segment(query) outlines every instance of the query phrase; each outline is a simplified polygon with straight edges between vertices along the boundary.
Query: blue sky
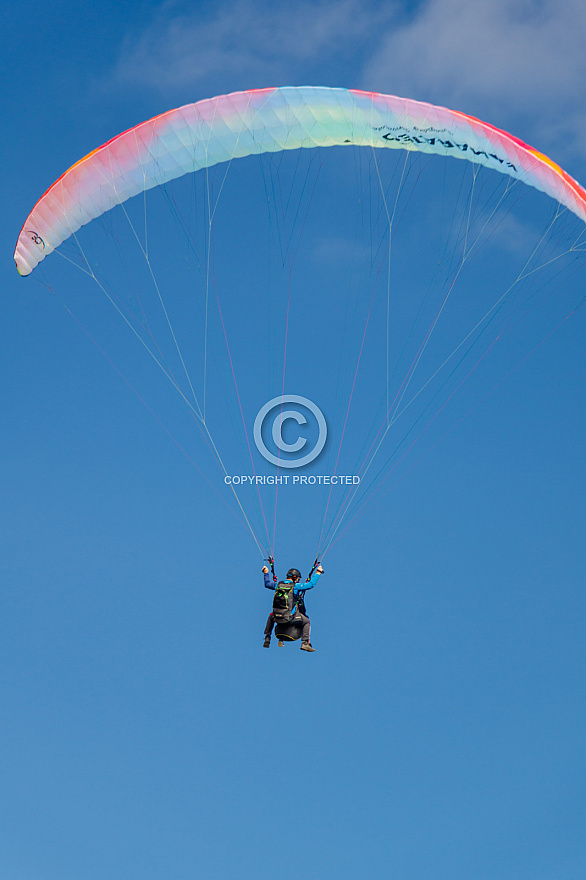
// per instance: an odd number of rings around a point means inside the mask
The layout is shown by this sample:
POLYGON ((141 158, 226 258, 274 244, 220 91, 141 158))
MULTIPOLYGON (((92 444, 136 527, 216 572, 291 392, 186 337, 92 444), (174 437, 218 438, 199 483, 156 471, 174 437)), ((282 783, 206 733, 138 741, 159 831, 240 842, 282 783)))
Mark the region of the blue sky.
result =
MULTIPOLYGON (((436 2, 381 4, 349 1, 298 5, 163 3, 17 5, 2 12, 4 105, 2 242, 2 499, 0 876, 15 880, 93 880, 99 878, 281 877, 518 880, 573 880, 585 871, 584 646, 584 309, 563 321, 583 296, 584 269, 538 276, 557 291, 512 330, 463 387, 397 474, 403 478, 328 552, 325 575, 309 604, 316 653, 260 648, 271 596, 262 589, 261 554, 244 529, 63 306, 70 310, 222 494, 221 480, 189 419, 149 363, 136 358, 124 329, 80 273, 53 255, 38 276, 56 291, 17 276, 11 256, 18 231, 38 197, 72 163, 124 129, 174 106, 233 90, 283 84, 358 87, 433 101, 486 119, 545 151, 579 180, 586 181, 583 90, 586 14, 580 2, 436 2)), ((359 191, 336 186, 341 173, 354 180, 355 159, 331 157, 318 172, 307 155, 301 168, 318 194, 302 234, 304 260, 295 265, 297 308, 291 315, 290 393, 318 394, 332 430, 325 464, 307 473, 331 472, 370 295, 356 300, 354 325, 337 307, 353 292, 349 248, 378 240, 375 223, 358 235, 347 208, 359 191)), ((293 188, 294 167, 249 162, 246 175, 229 174, 218 215, 218 282, 246 417, 280 391, 284 275, 253 259, 256 227, 278 238, 279 223, 269 228, 263 180, 293 188)), ((445 325, 430 360, 463 336, 475 312, 517 272, 552 213, 545 197, 530 192, 505 217, 473 269, 445 325)), ((460 168, 445 172, 465 193, 453 203, 439 200, 443 172, 412 165, 421 178, 392 265, 398 287, 418 287, 443 239, 435 211, 464 208, 470 180, 460 168)), ((384 300, 377 299, 341 461, 352 473, 382 392, 384 300)), ((278 566, 309 570, 322 517, 324 494, 281 494, 275 552, 278 566)), ((218 315, 212 313, 209 402, 229 465, 248 467, 218 315)), ((101 246, 119 232, 129 256, 128 230, 104 222, 81 239, 109 283, 120 266, 101 246)), ((180 225, 167 225, 168 203, 153 196, 156 233, 152 260, 169 257, 180 225)), ((180 327, 198 327, 196 300, 182 307, 174 293, 192 278, 181 268, 165 290, 180 327)), ((202 338, 181 342, 199 369, 202 338)), ((391 153, 380 165, 390 179, 404 159, 391 153)), ((189 204, 190 186, 171 192, 181 206, 189 204)), ((297 188, 291 204, 306 207, 308 197, 297 188)))

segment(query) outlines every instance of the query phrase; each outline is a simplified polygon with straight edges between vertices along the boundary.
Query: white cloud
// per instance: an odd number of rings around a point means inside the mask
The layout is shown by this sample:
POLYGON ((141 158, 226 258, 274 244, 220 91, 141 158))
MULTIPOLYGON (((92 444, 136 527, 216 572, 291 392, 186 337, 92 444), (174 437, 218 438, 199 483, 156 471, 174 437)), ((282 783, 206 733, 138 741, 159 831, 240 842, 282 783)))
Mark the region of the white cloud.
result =
POLYGON ((388 22, 394 4, 379 4, 362 0, 310 0, 284 5, 247 0, 237 0, 230 3, 216 4, 212 15, 205 16, 202 12, 181 12, 175 3, 165 4, 149 27, 139 35, 126 41, 116 75, 116 80, 168 89, 199 86, 213 82, 222 88, 228 83, 237 83, 236 88, 282 84, 313 84, 304 80, 304 75, 316 75, 318 70, 326 68, 343 51, 348 66, 357 52, 377 33, 381 23, 388 22))
POLYGON ((410 20, 391 27, 381 40, 376 53, 364 67, 364 85, 369 88, 400 93, 450 106, 486 118, 493 123, 505 127, 516 120, 526 132, 514 131, 520 136, 537 138, 564 151, 575 149, 586 156, 581 140, 586 137, 586 108, 584 98, 584 84, 586 80, 586 3, 581 0, 430 0, 410 20))

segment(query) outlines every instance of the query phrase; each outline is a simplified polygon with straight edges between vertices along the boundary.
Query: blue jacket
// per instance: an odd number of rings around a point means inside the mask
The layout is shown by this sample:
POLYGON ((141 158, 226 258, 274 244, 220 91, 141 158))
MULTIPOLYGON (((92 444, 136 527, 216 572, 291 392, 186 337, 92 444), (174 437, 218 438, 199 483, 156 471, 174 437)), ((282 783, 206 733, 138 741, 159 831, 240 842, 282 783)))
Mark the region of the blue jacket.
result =
MULTIPOLYGON (((320 574, 316 570, 308 583, 299 582, 294 592, 296 596, 300 590, 308 590, 315 587, 320 577, 320 574)), ((273 590, 276 588, 276 584, 273 580, 270 572, 263 573, 264 575, 264 584, 266 588, 273 590)), ((285 579, 284 583, 291 583, 291 580, 285 579)))

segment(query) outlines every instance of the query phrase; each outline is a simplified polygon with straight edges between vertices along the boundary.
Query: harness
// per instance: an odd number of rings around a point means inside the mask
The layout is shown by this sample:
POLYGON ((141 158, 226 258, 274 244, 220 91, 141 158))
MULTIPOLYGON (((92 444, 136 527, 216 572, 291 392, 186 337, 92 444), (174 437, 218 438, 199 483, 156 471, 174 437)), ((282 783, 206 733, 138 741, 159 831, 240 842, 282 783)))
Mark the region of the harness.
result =
POLYGON ((305 589, 302 589, 297 592, 297 610, 302 614, 307 616, 304 602, 304 598, 306 591, 305 589))
MULTIPOLYGON (((296 592, 296 603, 292 610, 292 618, 294 618, 296 610, 301 614, 306 615, 306 610, 304 600, 306 589, 298 589, 296 592)), ((278 579, 275 572, 274 561, 274 557, 268 555, 267 560, 270 567, 274 583, 278 584, 278 579)), ((309 583, 312 576, 319 564, 319 557, 316 557, 305 583, 309 583)))
MULTIPOLYGON (((293 593, 294 606, 291 610, 290 619, 286 620, 280 619, 273 614, 276 623, 275 634, 281 641, 295 641, 301 637, 302 625, 302 619, 301 615, 307 617, 307 613, 304 600, 306 589, 302 588, 293 593)), ((278 582, 274 566, 274 558, 269 555, 267 559, 271 570, 276 591, 278 582)), ((309 583, 314 572, 319 565, 319 557, 316 557, 305 583, 309 583)))

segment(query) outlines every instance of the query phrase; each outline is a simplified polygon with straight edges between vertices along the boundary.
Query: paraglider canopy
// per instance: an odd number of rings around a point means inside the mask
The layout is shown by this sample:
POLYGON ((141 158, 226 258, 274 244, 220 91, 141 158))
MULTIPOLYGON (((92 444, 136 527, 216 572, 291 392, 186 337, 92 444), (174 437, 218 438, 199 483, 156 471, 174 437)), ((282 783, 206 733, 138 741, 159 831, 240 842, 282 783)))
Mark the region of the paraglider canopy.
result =
POLYGON ((546 193, 586 221, 586 191, 549 158, 508 133, 468 115, 422 102, 372 92, 320 87, 286 87, 239 92, 202 101, 164 113, 121 134, 80 160, 61 176, 39 200, 21 230, 13 257, 20 275, 28 275, 51 252, 86 223, 133 196, 193 171, 249 155, 293 149, 351 145, 410 150, 464 159, 502 172, 546 193))

